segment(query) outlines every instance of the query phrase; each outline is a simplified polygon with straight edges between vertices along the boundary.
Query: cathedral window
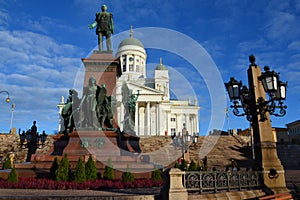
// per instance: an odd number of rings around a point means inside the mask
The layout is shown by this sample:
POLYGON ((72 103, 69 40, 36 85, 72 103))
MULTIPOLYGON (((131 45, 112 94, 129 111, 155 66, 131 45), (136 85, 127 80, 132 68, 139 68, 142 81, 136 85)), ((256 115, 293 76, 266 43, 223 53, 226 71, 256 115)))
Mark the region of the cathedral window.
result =
POLYGON ((126 72, 126 64, 124 64, 123 67, 123 72, 126 72))
POLYGON ((130 64, 129 67, 129 71, 134 71, 133 64, 130 64))
POLYGON ((139 72, 139 65, 136 65, 136 72, 139 72))
POLYGON ((177 121, 176 120, 176 118, 171 118, 170 120, 173 122, 177 121))
POLYGON ((171 128, 171 132, 173 136, 174 132, 176 135, 176 129, 175 128, 171 128))

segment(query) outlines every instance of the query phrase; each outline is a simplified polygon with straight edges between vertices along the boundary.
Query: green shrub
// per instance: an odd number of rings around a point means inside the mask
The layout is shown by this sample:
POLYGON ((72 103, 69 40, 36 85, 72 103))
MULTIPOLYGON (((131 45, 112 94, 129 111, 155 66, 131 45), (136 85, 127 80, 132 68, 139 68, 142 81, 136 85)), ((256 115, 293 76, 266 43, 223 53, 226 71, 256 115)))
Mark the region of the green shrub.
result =
POLYGON ((18 182, 18 175, 16 170, 14 166, 13 168, 10 173, 9 173, 7 178, 7 182, 9 182, 13 183, 18 182))
POLYGON ((92 155, 90 155, 88 160, 86 164, 85 165, 85 169, 86 179, 89 180, 96 180, 98 175, 97 174, 97 170, 96 165, 92 157, 92 155))
POLYGON ((192 160, 188 168, 188 171, 197 171, 200 169, 196 166, 198 165, 192 160))
POLYGON ((59 165, 59 166, 55 173, 55 180, 58 181, 68 181, 70 178, 70 164, 66 153, 60 162, 59 165))
POLYGON ((81 157, 82 156, 80 156, 77 163, 75 170, 74 177, 74 181, 80 183, 85 182, 86 180, 85 164, 84 163, 81 157))
POLYGON ((187 164, 186 160, 182 159, 182 164, 181 162, 180 168, 182 171, 186 171, 187 169, 187 164))
POLYGON ((154 171, 152 171, 151 178, 153 180, 162 180, 161 172, 155 165, 154 171))
POLYGON ((13 168, 11 158, 12 157, 8 156, 2 168, 5 169, 12 169, 13 168))
POLYGON ((114 180, 114 171, 113 167, 112 160, 113 159, 109 158, 106 166, 104 171, 103 178, 106 180, 114 180))
POLYGON ((130 172, 129 165, 127 165, 127 168, 125 172, 123 172, 122 177, 122 182, 134 182, 134 175, 130 172))
POLYGON ((58 157, 55 157, 54 162, 53 160, 52 165, 50 169, 50 175, 52 180, 55 180, 56 178, 56 172, 59 166, 59 161, 58 157))
POLYGON ((174 168, 176 168, 180 169, 180 166, 178 162, 176 162, 174 168))

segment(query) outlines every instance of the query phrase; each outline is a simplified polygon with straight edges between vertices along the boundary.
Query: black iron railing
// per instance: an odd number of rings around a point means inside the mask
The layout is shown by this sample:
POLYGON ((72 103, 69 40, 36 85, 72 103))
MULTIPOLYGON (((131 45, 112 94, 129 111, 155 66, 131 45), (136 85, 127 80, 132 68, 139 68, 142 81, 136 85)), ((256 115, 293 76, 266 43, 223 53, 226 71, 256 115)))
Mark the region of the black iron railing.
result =
POLYGON ((190 192, 195 191, 193 192, 199 191, 199 193, 212 192, 216 193, 219 191, 224 191, 224 190, 228 191, 235 190, 250 189, 254 189, 259 188, 262 184, 262 173, 255 171, 238 171, 234 172, 218 171, 186 171, 183 178, 183 183, 185 188, 190 192))

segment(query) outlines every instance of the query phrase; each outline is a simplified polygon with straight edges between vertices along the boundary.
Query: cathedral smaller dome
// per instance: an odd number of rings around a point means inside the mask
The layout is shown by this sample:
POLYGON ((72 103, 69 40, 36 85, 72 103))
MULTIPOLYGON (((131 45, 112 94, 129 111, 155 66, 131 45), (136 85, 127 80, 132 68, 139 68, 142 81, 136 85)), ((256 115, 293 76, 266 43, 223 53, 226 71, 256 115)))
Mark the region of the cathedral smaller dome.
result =
POLYGON ((167 70, 166 65, 165 67, 162 63, 162 58, 160 58, 160 64, 158 65, 157 66, 155 70, 167 70))

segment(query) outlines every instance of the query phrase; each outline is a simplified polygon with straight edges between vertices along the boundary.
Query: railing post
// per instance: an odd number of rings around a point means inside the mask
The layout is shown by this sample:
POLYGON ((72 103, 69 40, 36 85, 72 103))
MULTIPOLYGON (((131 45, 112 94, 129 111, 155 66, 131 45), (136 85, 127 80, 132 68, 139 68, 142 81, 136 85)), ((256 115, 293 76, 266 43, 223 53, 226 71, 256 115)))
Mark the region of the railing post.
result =
POLYGON ((230 190, 230 180, 231 176, 230 178, 230 172, 226 172, 227 177, 227 181, 228 193, 230 190))
POLYGON ((187 200, 188 198, 188 194, 186 188, 184 188, 182 183, 183 177, 185 173, 179 169, 175 168, 172 168, 166 171, 166 176, 164 176, 164 186, 161 191, 161 196, 163 200, 187 200))
POLYGON ((238 181, 239 191, 241 191, 241 172, 238 172, 238 181))
POLYGON ((203 175, 201 171, 200 170, 199 177, 200 175, 199 180, 200 182, 199 187, 200 185, 199 191, 201 195, 203 191, 203 175))
POLYGON ((214 192, 217 193, 217 173, 218 172, 214 171, 214 192))

